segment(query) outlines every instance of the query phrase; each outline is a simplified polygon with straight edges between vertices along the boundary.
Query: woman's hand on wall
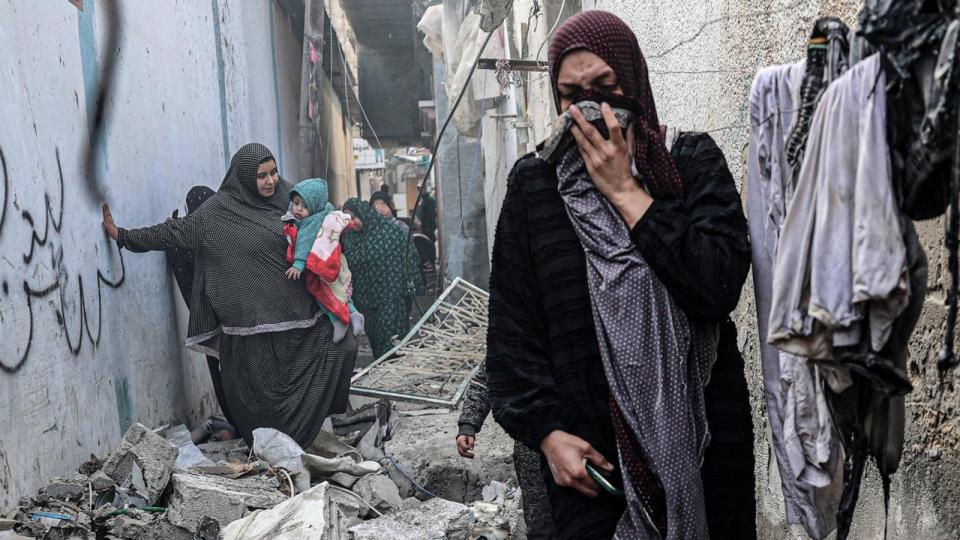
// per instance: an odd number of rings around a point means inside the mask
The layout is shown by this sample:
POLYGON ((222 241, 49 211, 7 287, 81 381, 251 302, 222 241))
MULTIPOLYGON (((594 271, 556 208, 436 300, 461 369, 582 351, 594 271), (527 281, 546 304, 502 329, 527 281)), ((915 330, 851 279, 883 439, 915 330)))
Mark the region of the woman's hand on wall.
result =
POLYGON ((635 136, 632 129, 627 129, 627 135, 625 139, 615 114, 607 103, 602 103, 601 108, 610 136, 608 140, 587 120, 576 106, 571 106, 569 110, 577 124, 571 129, 591 178, 599 191, 613 204, 631 229, 643 216, 653 200, 633 177, 631 163, 635 136))
POLYGON ((115 241, 117 241, 119 237, 119 230, 114 221, 108 204, 104 204, 102 207, 103 217, 102 225, 104 230, 109 237, 115 241))

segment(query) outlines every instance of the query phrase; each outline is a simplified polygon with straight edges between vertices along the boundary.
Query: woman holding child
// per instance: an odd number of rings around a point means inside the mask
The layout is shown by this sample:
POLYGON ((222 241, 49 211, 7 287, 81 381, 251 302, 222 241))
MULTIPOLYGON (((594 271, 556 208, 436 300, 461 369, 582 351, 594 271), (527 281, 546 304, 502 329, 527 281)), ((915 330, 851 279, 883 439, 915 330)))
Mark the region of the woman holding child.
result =
POLYGON ((114 223, 108 207, 104 205, 104 228, 120 247, 139 252, 176 248, 193 250, 197 256, 186 347, 220 358, 225 395, 237 427, 249 444, 254 428, 271 426, 287 434, 305 447, 313 441, 327 415, 345 411, 350 378, 357 356, 357 339, 351 334, 334 344, 332 323, 318 309, 317 303, 307 290, 302 279, 288 280, 287 244, 281 218, 288 209, 290 185, 279 176, 273 154, 261 144, 251 143, 236 152, 218 193, 187 217, 140 229, 120 229, 114 223))

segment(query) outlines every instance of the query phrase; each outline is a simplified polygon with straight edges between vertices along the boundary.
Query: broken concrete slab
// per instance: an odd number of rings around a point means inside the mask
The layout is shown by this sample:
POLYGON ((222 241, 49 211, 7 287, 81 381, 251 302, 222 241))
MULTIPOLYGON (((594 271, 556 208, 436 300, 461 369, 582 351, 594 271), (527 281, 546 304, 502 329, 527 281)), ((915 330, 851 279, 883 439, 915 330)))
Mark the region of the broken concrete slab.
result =
POLYGON ((148 517, 119 516, 115 520, 113 526, 110 530, 110 538, 117 538, 127 540, 192 540, 195 536, 190 532, 174 525, 163 517, 152 519, 148 517))
POLYGON ((193 538, 193 540, 219 540, 221 533, 221 528, 219 523, 214 519, 205 516, 200 522, 198 529, 193 538))
POLYGON ((150 505, 156 503, 166 487, 178 455, 178 450, 166 440, 139 423, 135 423, 128 429, 121 442, 103 465, 102 471, 119 485, 126 488, 131 487, 135 464, 141 471, 144 483, 145 493, 141 493, 150 505))
POLYGON ((337 504, 330 499, 331 486, 327 483, 322 483, 268 510, 258 510, 246 517, 229 524, 223 531, 223 540, 348 540, 347 532, 343 525, 344 516, 339 513, 337 504))
POLYGON ((56 479, 43 489, 44 493, 53 498, 63 500, 78 499, 87 493, 87 489, 85 485, 80 484, 61 479, 56 479))
POLYGON ((133 540, 144 538, 147 536, 150 523, 136 519, 131 516, 121 516, 117 517, 111 530, 111 534, 119 538, 133 540))
POLYGON ((173 488, 167 516, 171 523, 195 533, 204 516, 213 518, 223 527, 245 516, 249 509, 270 509, 288 498, 276 488, 280 485, 275 478, 269 479, 260 477, 237 479, 231 479, 188 472, 174 472, 171 482, 173 488))
MULTIPOLYGON (((437 496, 459 502, 470 502, 482 499, 482 489, 493 481, 516 485, 513 467, 513 441, 494 421, 491 415, 476 438, 475 458, 471 460, 459 456, 456 446, 459 413, 455 411, 446 414, 411 417, 398 416, 395 420, 393 438, 385 443, 385 453, 396 461, 399 466, 419 484, 437 496)), ((386 468, 400 488, 402 497, 416 496, 422 500, 428 497, 403 478, 391 465, 386 468)))
MULTIPOLYGON (((371 505, 382 514, 390 513, 400 508, 403 503, 403 499, 400 495, 397 485, 386 475, 371 475, 360 479, 354 484, 352 491, 371 505)), ((375 515, 368 507, 361 510, 368 518, 375 515)))
POLYGON ((219 464, 231 463, 237 461, 242 462, 246 462, 251 450, 243 439, 234 439, 236 440, 221 441, 204 443, 197 446, 209 459, 219 464))
POLYGON ((418 506, 359 524, 349 529, 353 540, 381 540, 385 538, 392 539, 417 540, 436 540, 445 539, 447 527, 465 513, 470 512, 465 505, 443 499, 436 498, 423 503, 418 506))
POLYGON ((113 487, 117 484, 113 479, 109 477, 101 470, 96 472, 88 478, 92 489, 96 492, 101 492, 113 487))

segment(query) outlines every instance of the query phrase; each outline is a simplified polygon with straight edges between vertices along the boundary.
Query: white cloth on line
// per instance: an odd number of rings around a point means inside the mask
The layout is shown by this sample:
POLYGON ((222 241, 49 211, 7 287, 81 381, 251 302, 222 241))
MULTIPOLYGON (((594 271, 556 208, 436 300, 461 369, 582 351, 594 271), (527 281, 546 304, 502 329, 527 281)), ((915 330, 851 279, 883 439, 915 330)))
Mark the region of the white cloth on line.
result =
POLYGON ((907 259, 893 187, 886 138, 886 91, 879 55, 873 55, 854 67, 827 88, 813 118, 806 152, 778 245, 774 268, 773 292, 768 341, 782 350, 814 360, 833 359, 833 346, 852 346, 860 342, 862 323, 867 322, 870 346, 877 352, 886 344, 894 321, 908 303, 907 259))

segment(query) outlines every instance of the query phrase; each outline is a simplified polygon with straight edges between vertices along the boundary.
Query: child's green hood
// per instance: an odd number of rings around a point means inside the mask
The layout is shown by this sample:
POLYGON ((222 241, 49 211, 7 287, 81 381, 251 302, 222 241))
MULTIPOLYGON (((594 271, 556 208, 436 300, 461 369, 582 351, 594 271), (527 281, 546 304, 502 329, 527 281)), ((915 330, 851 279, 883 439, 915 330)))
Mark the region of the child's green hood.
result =
POLYGON ((323 178, 316 178, 302 181, 296 185, 289 192, 291 201, 295 195, 299 195, 304 201, 308 210, 313 215, 325 211, 329 203, 329 191, 327 183, 323 178))

